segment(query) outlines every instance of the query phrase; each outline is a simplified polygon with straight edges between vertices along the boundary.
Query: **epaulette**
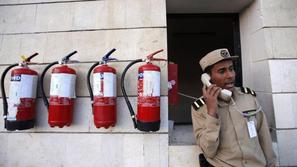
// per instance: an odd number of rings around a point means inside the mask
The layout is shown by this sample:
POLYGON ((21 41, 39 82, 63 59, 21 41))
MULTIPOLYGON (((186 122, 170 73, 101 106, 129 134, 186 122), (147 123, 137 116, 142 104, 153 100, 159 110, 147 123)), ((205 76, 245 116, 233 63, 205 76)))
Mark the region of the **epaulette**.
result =
POLYGON ((193 106, 196 111, 205 104, 205 100, 204 102, 203 97, 200 97, 200 98, 193 102, 192 106, 193 106))
POLYGON ((254 91, 247 87, 240 87, 241 91, 246 94, 250 94, 254 96, 256 96, 256 93, 254 91))

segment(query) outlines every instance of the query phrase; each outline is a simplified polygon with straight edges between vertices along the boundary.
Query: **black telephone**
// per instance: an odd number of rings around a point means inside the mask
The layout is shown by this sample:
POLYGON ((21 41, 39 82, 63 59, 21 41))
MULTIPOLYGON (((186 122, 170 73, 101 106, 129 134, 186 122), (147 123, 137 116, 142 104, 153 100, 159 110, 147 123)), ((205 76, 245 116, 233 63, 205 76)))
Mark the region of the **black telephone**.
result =
MULTIPOLYGON (((231 99, 232 93, 232 92, 226 89, 222 89, 219 95, 220 98, 225 101, 229 101, 231 99)), ((208 87, 211 85, 210 81, 211 77, 206 73, 204 73, 201 75, 201 79, 202 83, 208 87)))

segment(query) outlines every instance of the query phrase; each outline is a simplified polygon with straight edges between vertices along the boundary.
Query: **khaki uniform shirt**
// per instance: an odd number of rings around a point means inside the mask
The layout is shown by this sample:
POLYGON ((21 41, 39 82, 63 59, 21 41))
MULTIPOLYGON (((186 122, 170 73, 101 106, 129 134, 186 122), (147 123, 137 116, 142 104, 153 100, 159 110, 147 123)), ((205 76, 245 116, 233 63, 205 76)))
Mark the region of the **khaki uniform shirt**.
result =
POLYGON ((234 99, 227 103, 223 101, 218 100, 218 119, 207 114, 207 107, 205 104, 196 110, 192 107, 192 119, 195 138, 197 143, 202 150, 209 163, 216 167, 228 167, 232 166, 239 167, 262 167, 269 166, 267 167, 275 166, 276 162, 276 156, 273 150, 271 138, 266 118, 263 112, 261 111, 249 117, 243 116, 242 111, 256 110, 260 107, 254 95, 242 93, 239 88, 235 88, 232 97, 234 99), (247 121, 254 121, 257 133, 257 137, 250 138, 248 130, 247 121))

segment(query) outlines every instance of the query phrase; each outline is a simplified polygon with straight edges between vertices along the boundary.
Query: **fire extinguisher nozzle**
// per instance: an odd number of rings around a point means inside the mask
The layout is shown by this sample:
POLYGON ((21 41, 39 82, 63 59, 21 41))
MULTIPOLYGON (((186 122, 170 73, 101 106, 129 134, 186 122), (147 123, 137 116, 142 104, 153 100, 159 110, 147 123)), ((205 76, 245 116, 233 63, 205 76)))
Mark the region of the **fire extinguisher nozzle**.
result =
POLYGON ((134 128, 137 129, 137 125, 136 120, 134 117, 133 120, 134 128))

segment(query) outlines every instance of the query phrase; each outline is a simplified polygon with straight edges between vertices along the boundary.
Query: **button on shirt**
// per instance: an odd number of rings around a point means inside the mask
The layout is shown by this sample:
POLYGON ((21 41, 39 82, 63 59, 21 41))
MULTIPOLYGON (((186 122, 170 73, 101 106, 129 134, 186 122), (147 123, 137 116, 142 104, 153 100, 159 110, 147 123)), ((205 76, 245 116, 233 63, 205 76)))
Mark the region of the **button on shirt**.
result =
POLYGON ((207 159, 208 162, 214 166, 231 167, 229 166, 244 167, 254 167, 275 166, 276 162, 276 156, 272 148, 272 143, 267 122, 264 113, 261 111, 252 116, 246 117, 242 114, 243 111, 256 110, 260 107, 255 97, 249 94, 243 94, 237 87, 233 92, 233 100, 227 103, 223 101, 218 100, 218 119, 207 114, 207 107, 205 104, 196 111, 193 107, 192 110, 192 117, 194 133, 197 143, 202 150, 207 159), (250 139, 247 123, 249 120, 253 120, 258 135, 250 139))

